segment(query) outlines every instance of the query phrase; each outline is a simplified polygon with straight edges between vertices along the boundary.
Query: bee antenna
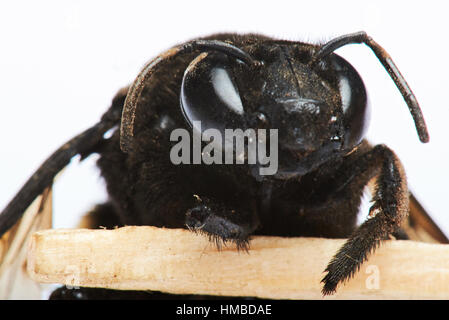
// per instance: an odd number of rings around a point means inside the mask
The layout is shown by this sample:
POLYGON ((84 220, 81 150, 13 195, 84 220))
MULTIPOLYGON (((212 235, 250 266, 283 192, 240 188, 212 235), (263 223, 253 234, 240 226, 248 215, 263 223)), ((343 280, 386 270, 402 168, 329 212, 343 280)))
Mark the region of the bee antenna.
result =
POLYGON ((129 153, 134 133, 134 127, 136 111, 139 98, 147 82, 155 72, 172 60, 182 54, 187 54, 196 51, 218 51, 240 60, 250 67, 258 67, 262 63, 253 58, 247 53, 241 49, 229 43, 216 40, 193 40, 193 41, 171 48, 146 64, 130 87, 125 101, 122 115, 122 119, 120 131, 120 146, 123 152, 129 153))
POLYGON ((382 64, 401 93, 407 105, 412 116, 421 142, 425 143, 429 141, 429 137, 426 124, 419 105, 415 96, 397 67, 388 53, 368 35, 363 31, 345 35, 344 35, 331 40, 319 48, 319 49, 312 58, 311 65, 315 66, 319 61, 333 52, 337 49, 348 44, 357 44, 364 43, 371 49, 382 64))

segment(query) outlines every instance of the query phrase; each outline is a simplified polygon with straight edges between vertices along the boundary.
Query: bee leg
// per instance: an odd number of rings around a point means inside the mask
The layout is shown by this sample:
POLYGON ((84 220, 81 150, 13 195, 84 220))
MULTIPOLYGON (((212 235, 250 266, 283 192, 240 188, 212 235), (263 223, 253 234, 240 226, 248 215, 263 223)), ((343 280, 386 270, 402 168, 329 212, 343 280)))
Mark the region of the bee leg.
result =
POLYGON ((95 229, 113 229, 124 226, 120 220, 116 208, 111 202, 107 202, 102 204, 98 204, 83 216, 78 227, 82 228, 95 229))
POLYGON ((221 245, 229 241, 234 242, 238 249, 248 250, 249 236, 255 231, 259 224, 255 211, 247 208, 241 208, 231 209, 218 201, 214 201, 206 197, 201 197, 196 196, 199 204, 195 207, 186 211, 185 223, 188 228, 195 232, 205 233, 211 240, 215 241, 217 248, 221 248, 221 245))
MULTIPOLYGON (((407 187, 405 174, 402 165, 394 152, 384 145, 377 145, 370 151, 365 154, 359 161, 356 170, 375 170, 380 169, 379 173, 376 179, 376 187, 373 199, 374 203, 370 209, 368 219, 355 230, 343 246, 332 259, 325 270, 326 274, 322 281, 324 284, 322 291, 323 295, 333 294, 338 284, 347 280, 359 270, 361 265, 374 250, 379 246, 381 242, 398 229, 402 221, 408 215, 408 199, 409 195, 407 187)), ((354 176, 358 176, 356 171, 354 176)))
POLYGON ((82 160, 92 153, 97 151, 104 143, 104 134, 115 126, 120 123, 120 117, 123 103, 125 99, 125 88, 116 95, 111 106, 102 117, 101 121, 76 136, 65 143, 46 159, 27 181, 20 190, 0 214, 0 237, 15 224, 35 198, 41 194, 47 187, 51 186, 55 177, 70 161, 75 156, 79 154, 82 160))

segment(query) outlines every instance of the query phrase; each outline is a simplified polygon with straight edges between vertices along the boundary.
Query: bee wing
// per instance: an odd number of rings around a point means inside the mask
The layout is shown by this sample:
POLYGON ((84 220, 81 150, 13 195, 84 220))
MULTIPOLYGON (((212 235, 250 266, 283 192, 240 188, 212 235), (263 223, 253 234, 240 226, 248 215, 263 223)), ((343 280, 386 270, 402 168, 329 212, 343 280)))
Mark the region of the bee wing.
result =
POLYGON ((412 193, 410 193, 409 202, 409 206, 410 210, 408 218, 402 226, 402 228, 407 234, 410 240, 413 240, 426 242, 448 244, 449 240, 442 230, 438 226, 423 207, 412 193))
POLYGON ((28 275, 26 265, 29 243, 32 235, 35 231, 52 228, 52 196, 51 187, 47 187, 42 194, 37 197, 27 209, 21 219, 0 238, 0 299, 41 299, 43 287, 31 279, 28 275))

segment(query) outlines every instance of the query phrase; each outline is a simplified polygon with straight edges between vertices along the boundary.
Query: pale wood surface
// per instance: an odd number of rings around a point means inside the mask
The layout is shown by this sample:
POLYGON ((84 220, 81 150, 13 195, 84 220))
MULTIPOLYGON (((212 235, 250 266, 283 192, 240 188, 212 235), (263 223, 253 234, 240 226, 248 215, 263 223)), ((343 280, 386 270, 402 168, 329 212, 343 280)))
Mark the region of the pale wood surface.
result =
MULTIPOLYGON (((320 281, 327 263, 345 241, 338 240, 307 238, 253 237, 249 252, 238 252, 232 244, 220 251, 205 237, 182 229, 163 229, 152 227, 126 227, 113 230, 92 230, 84 229, 39 231, 33 235, 28 257, 28 271, 31 277, 37 281, 47 283, 59 283, 77 286, 140 290, 155 290, 174 293, 190 293, 235 296, 253 296, 280 299, 322 299, 320 281)), ((337 294, 325 299, 449 299, 449 246, 409 241, 388 241, 382 245, 363 266, 353 279, 338 288, 337 294)))

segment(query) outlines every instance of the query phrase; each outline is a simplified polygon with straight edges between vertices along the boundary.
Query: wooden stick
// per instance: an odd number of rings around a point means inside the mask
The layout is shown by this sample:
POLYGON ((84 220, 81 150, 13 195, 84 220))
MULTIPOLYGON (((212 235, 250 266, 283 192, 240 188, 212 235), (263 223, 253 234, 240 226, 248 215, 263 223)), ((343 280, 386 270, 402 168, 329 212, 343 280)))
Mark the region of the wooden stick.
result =
MULTIPOLYGON (((113 230, 89 230, 85 229, 40 231, 34 234, 30 247, 28 259, 28 271, 31 277, 37 281, 47 283, 58 283, 75 286, 96 287, 129 290, 151 290, 182 294, 192 293, 231 296, 249 296, 279 299, 322 299, 320 282, 326 265, 343 243, 345 239, 255 237, 250 241, 251 248, 248 253, 236 250, 233 244, 218 251, 206 237, 182 229, 166 229, 151 227, 125 227, 113 230)), ((449 246, 408 241, 393 241, 386 241, 362 266, 361 270, 343 286, 338 286, 336 294, 325 299, 449 299, 449 246)))

